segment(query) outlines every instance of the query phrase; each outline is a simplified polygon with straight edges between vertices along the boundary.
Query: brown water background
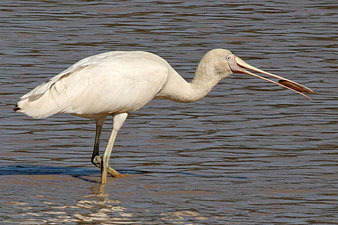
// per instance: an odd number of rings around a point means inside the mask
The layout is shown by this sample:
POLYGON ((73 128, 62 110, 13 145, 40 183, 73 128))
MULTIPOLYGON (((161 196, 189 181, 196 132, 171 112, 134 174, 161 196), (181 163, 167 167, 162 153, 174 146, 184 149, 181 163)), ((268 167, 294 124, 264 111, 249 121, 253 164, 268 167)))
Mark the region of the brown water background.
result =
MULTIPOLYGON (((0 217, 3 224, 73 224, 77 223, 110 224, 338 224, 338 137, 337 133, 338 67, 338 5, 336 1, 271 1, 100 1, 14 1, 2 0, 0 4, 0 126, 0 217), (163 57, 189 81, 192 77, 196 66, 203 54, 213 48, 226 48, 255 66, 305 84, 316 92, 311 102, 298 95, 245 75, 235 74, 221 82, 206 98, 190 105, 157 100, 131 115, 119 133, 111 161, 113 167, 131 175, 124 179, 109 179, 104 195, 98 191, 99 171, 91 165, 90 159, 95 131, 95 122, 67 115, 58 115, 42 120, 35 120, 12 111, 17 99, 34 87, 86 56, 113 50, 140 50, 151 51, 163 57)), ((111 121, 107 119, 103 133, 101 151, 105 145, 111 128, 111 121)))

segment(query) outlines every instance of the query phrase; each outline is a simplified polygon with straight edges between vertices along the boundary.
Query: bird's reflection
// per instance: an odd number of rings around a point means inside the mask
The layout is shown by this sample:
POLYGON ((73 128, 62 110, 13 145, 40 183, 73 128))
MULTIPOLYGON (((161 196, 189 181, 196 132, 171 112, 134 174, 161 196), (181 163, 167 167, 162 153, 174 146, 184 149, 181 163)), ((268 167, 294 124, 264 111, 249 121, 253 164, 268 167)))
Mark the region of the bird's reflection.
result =
POLYGON ((103 222, 108 223, 132 223, 137 221, 133 221, 133 213, 128 212, 127 208, 123 206, 122 202, 118 200, 113 200, 111 195, 105 192, 106 184, 94 183, 90 188, 91 194, 85 196, 80 200, 77 201, 76 205, 70 207, 75 207, 79 208, 78 212, 74 216, 75 220, 80 223, 99 223, 103 222))

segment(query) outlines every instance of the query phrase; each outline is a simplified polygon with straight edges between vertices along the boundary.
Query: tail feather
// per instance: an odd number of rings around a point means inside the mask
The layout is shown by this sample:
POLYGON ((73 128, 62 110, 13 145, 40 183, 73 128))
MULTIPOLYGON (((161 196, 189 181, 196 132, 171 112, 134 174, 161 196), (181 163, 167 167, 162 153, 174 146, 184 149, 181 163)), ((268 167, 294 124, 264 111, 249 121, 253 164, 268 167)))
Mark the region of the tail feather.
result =
POLYGON ((54 82, 48 82, 40 85, 35 88, 31 91, 20 98, 13 110, 17 112, 21 112, 25 114, 34 118, 44 118, 55 114, 63 110, 62 105, 63 105, 57 97, 59 91, 55 88, 51 88, 54 82))
POLYGON ((34 118, 44 118, 52 115, 57 113, 59 111, 57 107, 50 102, 46 102, 45 99, 47 99, 42 97, 41 99, 35 101, 31 101, 27 98, 20 100, 19 101, 14 109, 14 111, 23 113, 34 118))

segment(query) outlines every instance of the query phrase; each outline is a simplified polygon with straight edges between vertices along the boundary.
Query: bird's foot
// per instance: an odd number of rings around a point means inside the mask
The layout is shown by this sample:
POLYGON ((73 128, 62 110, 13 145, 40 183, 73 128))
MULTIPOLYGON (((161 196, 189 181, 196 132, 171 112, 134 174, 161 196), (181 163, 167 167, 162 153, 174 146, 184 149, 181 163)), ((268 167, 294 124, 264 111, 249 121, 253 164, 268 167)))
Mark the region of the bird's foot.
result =
POLYGON ((112 168, 110 167, 108 167, 107 172, 109 174, 115 178, 123 178, 127 176, 125 175, 124 175, 118 172, 112 168))
MULTIPOLYGON (((122 178, 126 176, 122 174, 110 167, 107 168, 107 173, 116 178, 122 178)), ((96 156, 95 157, 92 162, 95 166, 101 169, 102 169, 102 158, 98 155, 96 156)))

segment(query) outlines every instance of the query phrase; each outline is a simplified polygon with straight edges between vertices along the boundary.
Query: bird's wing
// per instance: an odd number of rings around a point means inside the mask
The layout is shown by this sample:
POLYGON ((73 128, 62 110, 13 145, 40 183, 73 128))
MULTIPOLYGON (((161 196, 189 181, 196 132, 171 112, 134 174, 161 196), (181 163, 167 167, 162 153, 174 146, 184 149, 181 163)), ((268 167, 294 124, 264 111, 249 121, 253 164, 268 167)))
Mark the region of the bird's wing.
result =
POLYGON ((112 57, 123 54, 126 52, 112 51, 114 52, 108 52, 92 56, 87 57, 81 60, 69 67, 65 70, 61 72, 57 75, 51 78, 50 80, 39 85, 29 92, 21 97, 20 100, 28 98, 29 101, 34 101, 38 99, 47 91, 51 88, 59 81, 64 78, 65 78, 82 70, 89 66, 97 64, 101 60, 105 58, 112 57))
POLYGON ((166 81, 167 77, 168 69, 167 65, 156 56, 149 53, 132 53, 115 52, 111 53, 106 53, 83 59, 61 73, 54 77, 48 82, 40 85, 27 94, 22 97, 18 104, 19 108, 23 108, 23 112, 31 116, 40 118, 49 116, 59 112, 70 113, 89 116, 102 113, 130 112, 140 108, 153 99, 166 81))
POLYGON ((61 80, 59 89, 63 89, 64 93, 71 102, 68 103, 68 107, 63 110, 63 112, 77 114, 117 113, 120 112, 130 112, 139 109, 152 100, 162 87, 166 81, 168 72, 168 68, 164 65, 150 58, 142 58, 134 56, 126 56, 114 60, 102 61, 94 66, 85 68, 74 76, 61 80), (70 87, 69 83, 76 84, 70 87))

